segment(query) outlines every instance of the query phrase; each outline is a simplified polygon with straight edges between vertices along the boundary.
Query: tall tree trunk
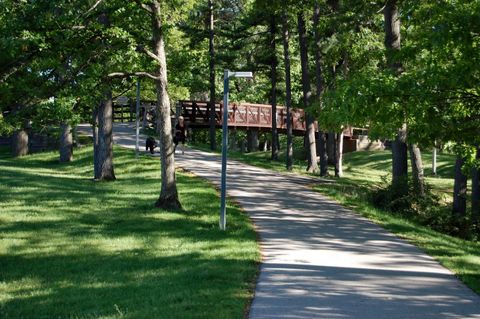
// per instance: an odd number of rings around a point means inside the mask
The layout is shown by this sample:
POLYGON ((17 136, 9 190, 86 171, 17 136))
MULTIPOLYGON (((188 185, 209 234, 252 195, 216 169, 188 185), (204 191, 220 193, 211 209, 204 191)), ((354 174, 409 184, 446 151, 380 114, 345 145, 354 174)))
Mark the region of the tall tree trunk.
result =
MULTIPOLYGON (((314 31, 315 47, 314 51, 315 55, 316 84, 316 96, 321 106, 324 89, 324 79, 322 71, 322 59, 320 45, 320 35, 318 31, 319 26, 320 12, 320 7, 318 1, 319 0, 315 0, 314 5, 313 28, 314 31)), ((326 135, 324 131, 319 128, 317 143, 319 143, 320 171, 320 176, 328 176, 328 163, 327 144, 326 135)))
POLYGON ((155 205, 158 207, 169 209, 180 209, 181 205, 178 196, 176 182, 174 156, 174 150, 172 130, 170 100, 167 90, 167 69, 164 39, 161 15, 161 8, 159 0, 153 0, 151 5, 153 21, 153 35, 154 53, 158 59, 158 77, 160 78, 155 81, 157 93, 157 113, 159 117, 160 148, 161 170, 161 190, 159 198, 155 205))
POLYGON ((27 131, 24 129, 19 129, 21 130, 16 130, 13 134, 11 142, 12 157, 19 157, 27 155, 29 151, 29 137, 27 131))
POLYGON ((276 33, 277 29, 276 22, 276 18, 273 13, 270 18, 270 25, 269 27, 270 37, 271 63, 271 93, 272 115, 272 149, 271 160, 278 160, 278 146, 279 148, 278 142, 277 119, 277 63, 278 65, 276 54, 276 33))
MULTIPOLYGON (((301 60, 302 80, 303 100, 304 108, 307 109, 310 104, 311 94, 311 87, 309 71, 307 37, 304 17, 302 11, 298 15, 298 30, 300 46, 301 60)), ((315 129, 314 120, 312 116, 306 112, 306 116, 307 132, 306 130, 308 157, 308 165, 307 172, 315 173, 319 171, 316 152, 315 129)))
POLYGON ((93 152, 94 172, 94 176, 95 174, 96 168, 98 165, 98 155, 97 157, 98 149, 98 139, 99 141, 98 134, 98 112, 101 104, 95 107, 94 108, 92 114, 92 121, 93 141, 93 148, 94 152, 93 152))
MULTIPOLYGON (((473 168, 472 177, 472 192, 471 196, 472 206, 472 223, 477 227, 477 231, 480 231, 480 229, 478 229, 480 220, 480 168, 473 168)), ((476 156, 477 164, 480 164, 480 147, 477 147, 476 156)))
MULTIPOLYGON (((388 0, 385 5, 384 12, 385 40, 387 63, 392 70, 398 74, 402 72, 402 66, 395 56, 401 48, 400 20, 398 10, 397 0, 388 0)), ((408 149, 406 143, 406 126, 405 123, 399 131, 395 140, 392 144, 392 183, 395 191, 398 192, 398 195, 402 195, 408 192, 408 149)))
POLYGON ((333 165, 335 165, 335 134, 333 131, 329 131, 328 133, 327 140, 327 156, 328 164, 333 165))
POLYGON ((466 206, 467 188, 467 184, 468 178, 463 174, 462 169, 465 162, 465 159, 459 156, 458 156, 456 160, 455 167, 454 184, 453 205, 452 210, 454 219, 458 224, 460 235, 464 237, 466 234, 466 225, 465 221, 466 215, 466 206))
POLYGON ((215 89, 216 89, 215 82, 215 58, 214 35, 214 15, 213 2, 212 0, 208 0, 209 14, 209 56, 210 86, 210 128, 209 132, 210 138, 210 147, 212 151, 216 150, 216 123, 215 102, 215 98, 216 94, 215 89))
POLYGON ((292 101, 291 84, 291 62, 289 48, 289 32, 288 27, 287 4, 284 0, 283 6, 282 29, 282 34, 284 54, 285 74, 286 91, 287 123, 287 138, 286 161, 286 167, 290 172, 293 168, 293 140, 291 108, 292 101))
POLYGON ((408 148, 406 142, 407 131, 406 130, 406 125, 404 125, 402 129, 400 129, 395 140, 392 143, 392 184, 395 192, 400 196, 404 195, 408 193, 408 148))
POLYGON ((60 125, 60 140, 59 142, 60 146, 59 150, 60 154, 60 162, 64 163, 65 162, 69 162, 73 160, 73 142, 72 127, 67 123, 65 122, 60 125))
MULTIPOLYGON (((101 181, 112 181, 116 179, 114 172, 113 159, 113 108, 112 91, 109 83, 107 83, 107 87, 103 94, 103 100, 94 112, 94 119, 96 130, 96 134, 94 144, 94 179, 101 181)), ((104 11, 97 19, 100 24, 107 28, 111 25, 108 13, 104 11)), ((108 46, 104 40, 103 45, 106 50, 108 46)))
POLYGON ((104 100, 100 105, 97 112, 98 127, 97 128, 96 144, 94 144, 94 176, 95 180, 110 181, 115 179, 113 160, 113 108, 112 93, 110 89, 105 92, 104 100))
POLYGON ((387 58, 387 62, 390 68, 400 74, 402 70, 402 64, 397 59, 396 55, 401 48, 400 19, 398 9, 397 0, 387 0, 384 10, 385 43, 387 58))
POLYGON ((343 131, 341 132, 336 134, 335 155, 335 177, 341 178, 343 175, 343 131))
POLYGON ((424 173, 423 164, 421 156, 421 152, 417 144, 409 144, 410 162, 411 160, 412 175, 413 185, 415 193, 422 197, 426 196, 425 195, 425 190, 424 173))

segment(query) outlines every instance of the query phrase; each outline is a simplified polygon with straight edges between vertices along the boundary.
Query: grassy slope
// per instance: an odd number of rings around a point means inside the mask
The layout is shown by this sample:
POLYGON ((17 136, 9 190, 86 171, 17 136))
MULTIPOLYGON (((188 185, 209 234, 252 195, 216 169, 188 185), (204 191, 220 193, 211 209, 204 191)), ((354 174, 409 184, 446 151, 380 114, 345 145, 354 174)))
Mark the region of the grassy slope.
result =
MULTIPOLYGON (((425 251, 455 273, 464 282, 475 291, 480 294, 480 242, 466 241, 436 232, 424 227, 375 208, 369 204, 366 198, 367 190, 382 181, 382 177, 389 175, 391 168, 391 154, 388 150, 380 152, 360 152, 345 154, 344 165, 345 174, 344 178, 335 180, 336 184, 320 184, 314 187, 318 191, 332 198, 353 209, 401 237, 408 240, 425 251)), ((453 172, 454 156, 447 154, 439 154, 438 160, 437 177, 431 177, 431 154, 422 154, 424 162, 427 180, 435 192, 441 195, 444 201, 450 201, 453 184, 453 172)), ((249 164, 282 172, 286 172, 283 153, 279 162, 271 162, 270 153, 258 152, 243 154, 236 152, 229 152, 229 158, 240 160, 249 164)), ((305 174, 305 163, 296 160, 293 172, 305 174)))
MULTIPOLYGON (((345 154, 344 159, 344 179, 336 181, 347 187, 351 185, 369 188, 374 185, 382 182, 382 178, 390 174, 391 170, 391 151, 375 151, 373 152, 358 152, 345 154)), ((451 196, 453 185, 454 156, 449 154, 439 154, 437 160, 437 176, 432 176, 431 163, 432 157, 430 153, 423 153, 422 156, 425 169, 426 180, 438 194, 442 196, 444 201, 451 201, 451 196)), ((270 152, 256 152, 243 154, 229 151, 229 158, 236 159, 257 166, 282 172, 287 172, 285 166, 284 153, 280 152, 280 161, 270 161, 270 152)), ((292 172, 296 173, 305 174, 306 163, 295 159, 292 172)), ((330 172, 333 173, 333 167, 330 167, 330 172)), ((205 146, 200 149, 208 150, 205 146)))
POLYGON ((113 183, 92 183, 92 153, 90 147, 76 151, 74 163, 58 165, 56 153, 43 153, 15 160, 8 157, 6 150, 0 151, 0 318, 241 318, 251 295, 259 254, 255 233, 247 216, 234 206, 229 207, 229 229, 226 233, 218 230, 219 202, 217 192, 203 180, 181 173, 177 174, 180 196, 185 212, 168 212, 153 208, 159 189, 159 161, 145 156, 136 162, 131 151, 115 148, 115 157, 117 181, 113 183))

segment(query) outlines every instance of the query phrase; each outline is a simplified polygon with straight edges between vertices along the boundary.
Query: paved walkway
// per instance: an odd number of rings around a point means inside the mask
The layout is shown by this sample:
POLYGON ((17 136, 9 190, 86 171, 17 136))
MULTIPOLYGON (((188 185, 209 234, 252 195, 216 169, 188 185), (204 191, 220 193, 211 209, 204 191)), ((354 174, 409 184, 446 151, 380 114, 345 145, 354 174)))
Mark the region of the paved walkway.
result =
MULTIPOLYGON (((350 318, 354 319, 403 318, 480 318, 480 297, 467 288, 448 271, 420 250, 349 210, 311 190, 312 178, 284 175, 229 160, 228 173, 228 194, 236 200, 251 217, 260 235, 263 257, 260 273, 249 318, 350 318)), ((183 155, 177 155, 176 164, 219 185, 220 167, 220 157, 203 152, 190 150, 183 155)), ((115 128, 118 140, 129 140, 128 135, 122 138, 121 134, 131 134, 128 129, 115 128)))

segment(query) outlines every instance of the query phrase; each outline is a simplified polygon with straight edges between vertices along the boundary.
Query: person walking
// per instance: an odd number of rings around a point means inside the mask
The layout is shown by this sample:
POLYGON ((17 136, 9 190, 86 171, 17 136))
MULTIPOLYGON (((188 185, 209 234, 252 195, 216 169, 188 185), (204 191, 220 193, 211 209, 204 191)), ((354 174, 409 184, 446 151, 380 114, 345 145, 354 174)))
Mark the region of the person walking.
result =
POLYGON ((179 116, 178 121, 178 122, 175 127, 175 134, 174 138, 175 148, 175 153, 177 147, 179 143, 182 143, 182 154, 184 154, 185 148, 185 144, 187 132, 185 123, 184 118, 183 116, 179 116))

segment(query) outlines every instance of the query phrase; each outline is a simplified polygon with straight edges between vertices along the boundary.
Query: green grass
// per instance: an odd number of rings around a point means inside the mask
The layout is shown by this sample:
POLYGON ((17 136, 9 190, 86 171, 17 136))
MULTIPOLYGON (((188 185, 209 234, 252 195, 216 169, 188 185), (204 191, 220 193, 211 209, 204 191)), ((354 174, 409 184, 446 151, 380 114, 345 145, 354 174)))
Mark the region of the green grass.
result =
POLYGON ((198 178, 184 173, 177 173, 178 188, 184 211, 173 212, 156 209, 153 205, 158 196, 160 187, 158 158, 142 157, 136 162, 132 151, 115 148, 115 172, 118 180, 112 183, 92 182, 92 152, 90 146, 76 150, 74 163, 63 165, 57 163, 57 153, 43 153, 16 159, 9 158, 7 150, 0 150, 0 318, 241 318, 251 299, 260 255, 253 226, 247 216, 236 206, 229 204, 229 230, 223 233, 218 228, 219 201, 217 192, 212 186, 198 178))
MULTIPOLYGON (((344 178, 340 179, 335 179, 338 185, 342 185, 343 188, 351 188, 355 189, 362 188, 366 191, 377 185, 382 183, 382 178, 389 176, 391 171, 391 151, 363 151, 344 154, 344 178)), ((433 177, 431 167, 432 153, 423 153, 422 157, 425 169, 425 174, 426 180, 436 194, 441 196, 444 202, 450 202, 452 199, 454 166, 455 156, 450 154, 438 153, 437 162, 437 175, 433 177)), ((284 151, 280 152, 280 157, 279 161, 271 161, 271 152, 262 152, 242 153, 233 151, 229 151, 228 158, 239 160, 248 164, 281 172, 287 172, 285 165, 285 156, 284 151)), ((307 162, 297 158, 300 156, 294 156, 293 169, 292 173, 303 174, 309 174, 305 171, 307 162)), ((195 146, 195 147, 206 151, 210 151, 207 146, 195 146)), ((329 167, 330 174, 333 174, 333 167, 329 167)))
MULTIPOLYGON (((480 242, 467 241, 440 233, 403 218, 375 208, 367 200, 367 192, 383 181, 382 177, 387 176, 391 170, 391 151, 379 151, 377 152, 360 152, 345 154, 344 163, 344 169, 345 173, 343 179, 331 179, 336 183, 319 183, 314 189, 353 209, 378 224, 419 247, 457 275, 466 284, 480 295, 480 242)), ((424 152, 423 157, 427 179, 434 192, 442 196, 444 204, 450 201, 453 186, 454 156, 449 154, 438 154, 437 177, 431 177, 431 154, 424 152)), ((286 173, 284 156, 281 152, 281 161, 270 161, 270 153, 258 152, 243 154, 236 152, 229 152, 229 158, 238 160, 253 165, 286 173)), ((293 173, 305 174, 306 162, 295 160, 293 173)), ((330 168, 331 173, 334 168, 330 168)))

